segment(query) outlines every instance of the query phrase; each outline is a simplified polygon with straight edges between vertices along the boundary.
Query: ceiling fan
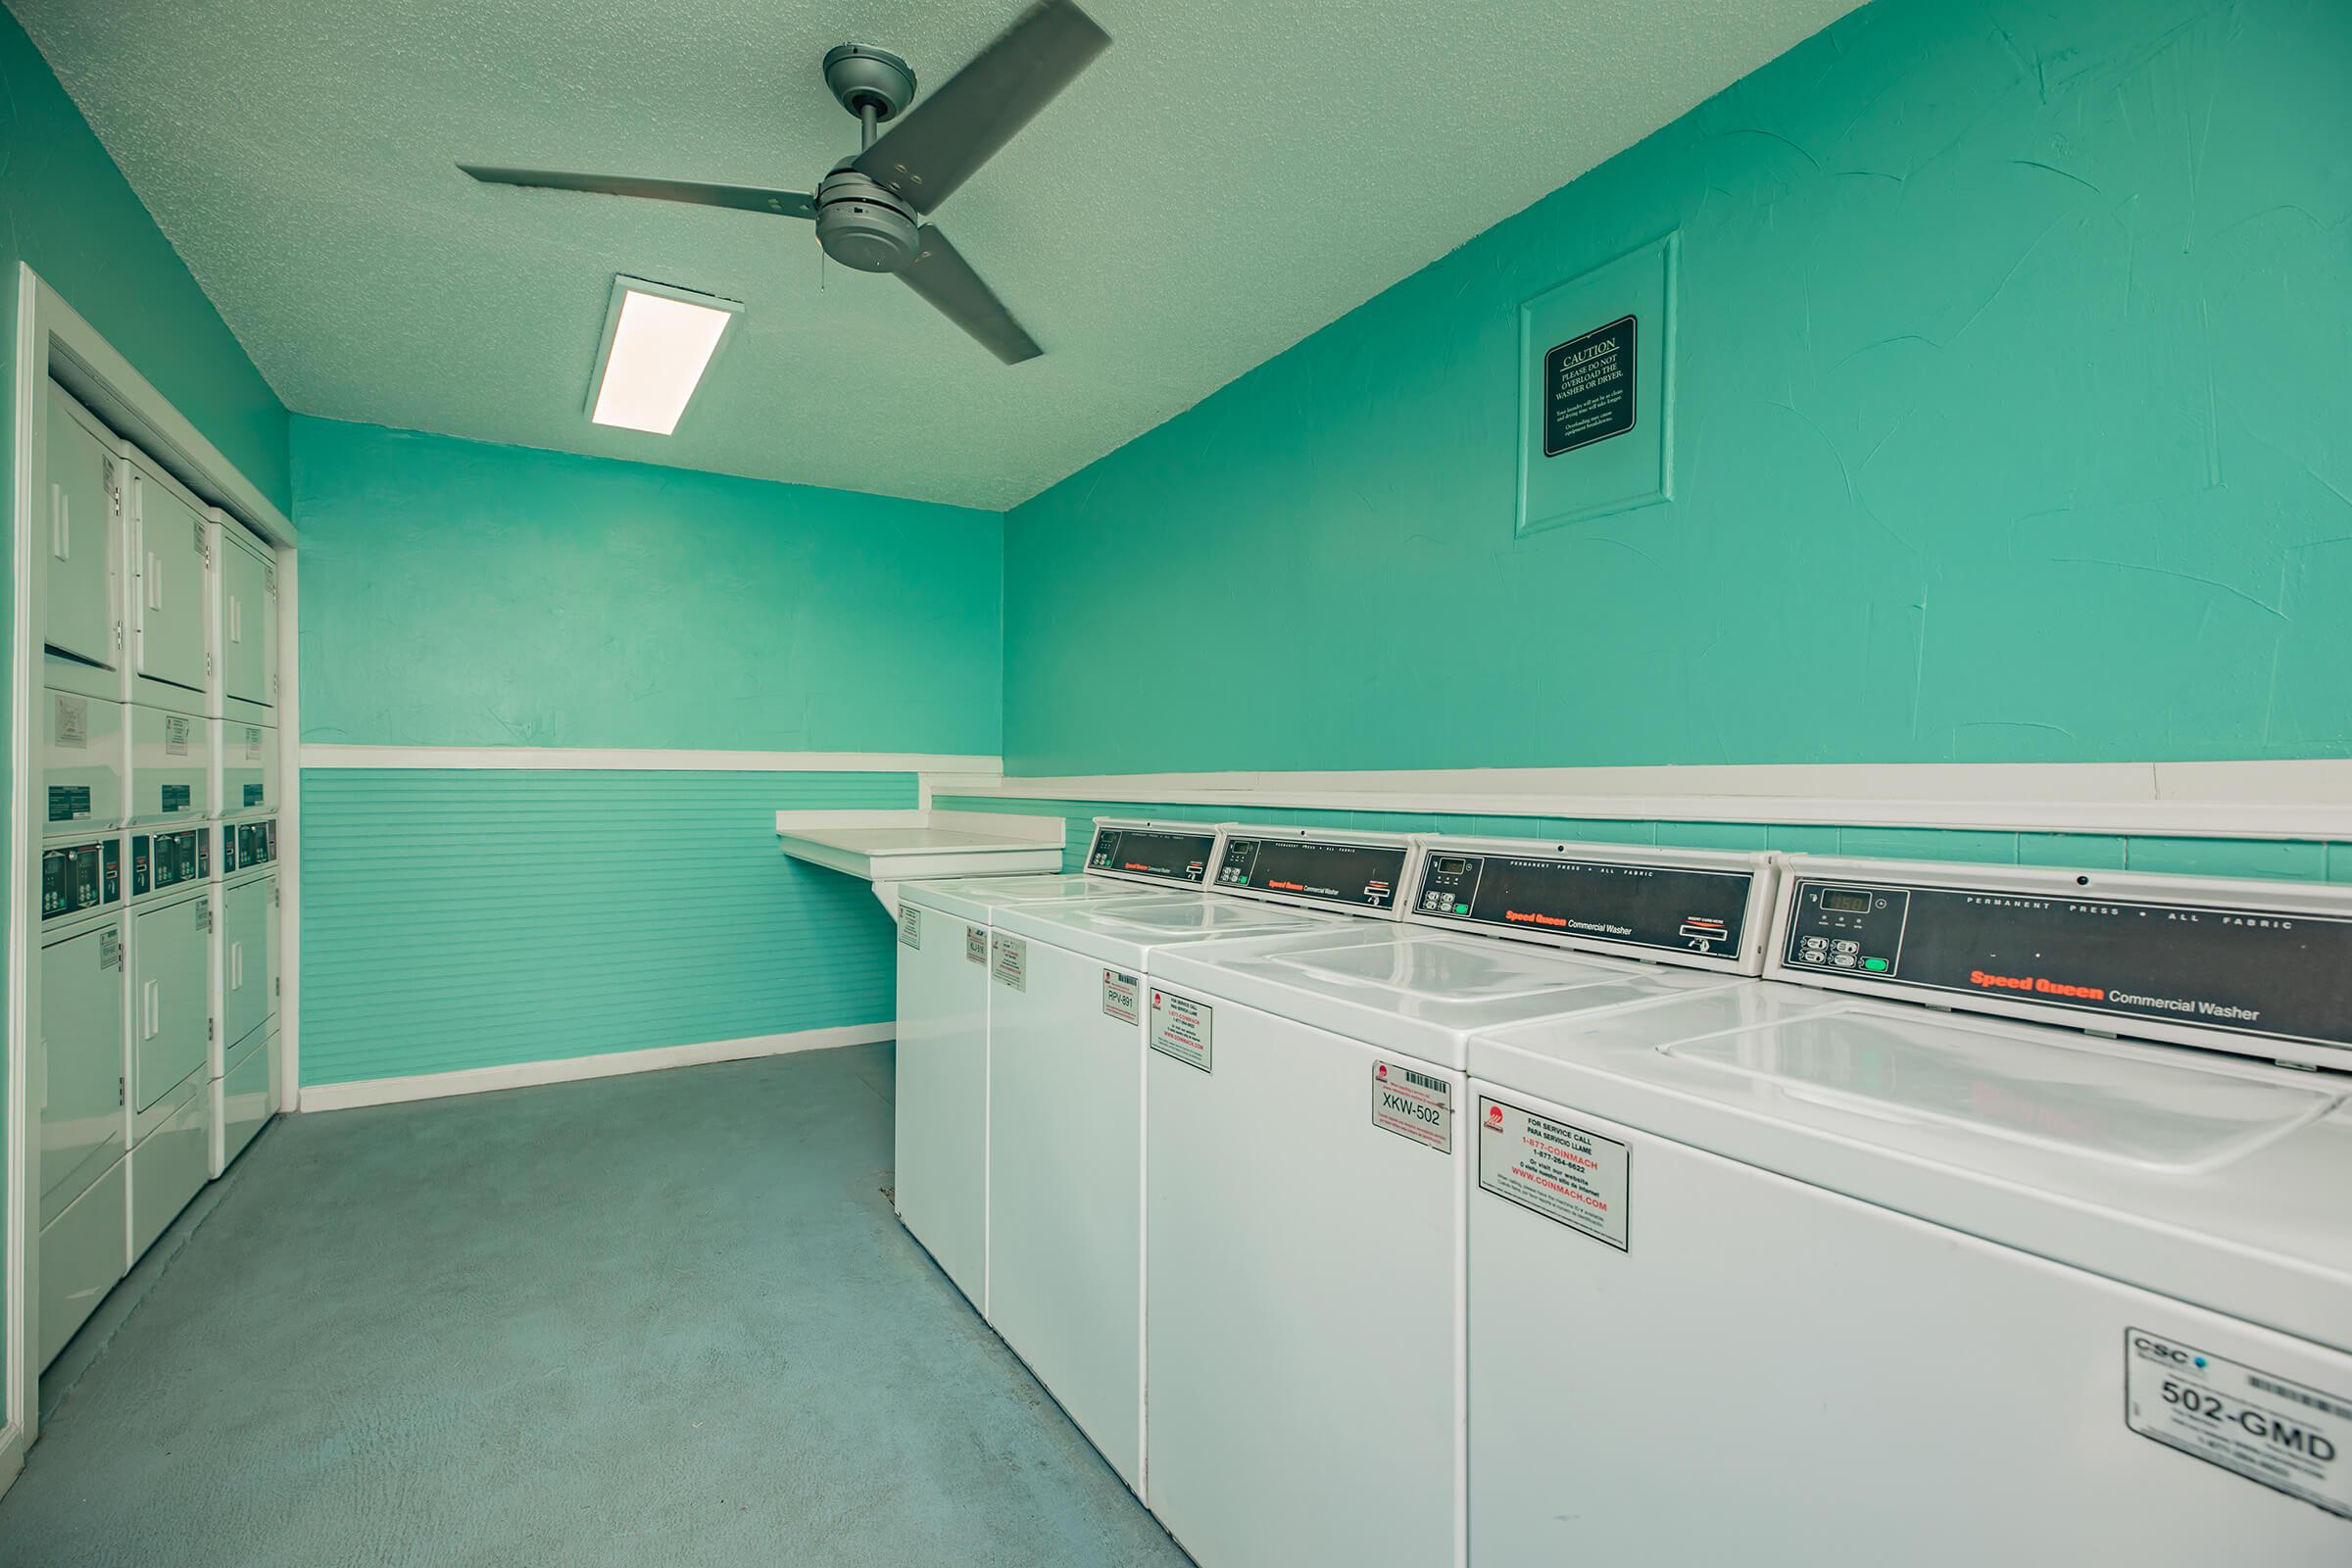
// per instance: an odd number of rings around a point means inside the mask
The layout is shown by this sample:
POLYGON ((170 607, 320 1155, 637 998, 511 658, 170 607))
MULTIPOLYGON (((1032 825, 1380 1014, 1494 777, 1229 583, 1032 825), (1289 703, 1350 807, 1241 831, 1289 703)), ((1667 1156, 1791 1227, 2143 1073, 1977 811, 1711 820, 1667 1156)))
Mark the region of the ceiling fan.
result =
POLYGON ((836 164, 811 193, 762 187, 460 164, 462 171, 482 182, 656 199, 812 220, 825 255, 856 270, 892 273, 1009 366, 1043 352, 937 225, 921 222, 1109 45, 1109 36, 1071 0, 1038 0, 959 73, 928 96, 921 111, 882 135, 877 127, 897 121, 915 96, 915 74, 900 56, 869 46, 843 43, 824 55, 823 76, 838 101, 860 122, 860 152, 836 164))

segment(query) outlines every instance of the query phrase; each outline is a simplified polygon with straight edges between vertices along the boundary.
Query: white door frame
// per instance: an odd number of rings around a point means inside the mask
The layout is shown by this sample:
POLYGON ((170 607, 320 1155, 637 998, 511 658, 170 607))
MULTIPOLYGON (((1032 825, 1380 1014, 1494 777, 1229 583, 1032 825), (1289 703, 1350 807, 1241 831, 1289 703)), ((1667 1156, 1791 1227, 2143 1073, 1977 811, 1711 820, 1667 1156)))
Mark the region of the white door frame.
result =
POLYGON ((281 1016, 281 1105, 293 1107, 298 1037, 299 772, 294 569, 297 537, 291 520, 27 265, 21 265, 14 291, 16 321, 12 491, 7 510, 13 596, 9 722, 10 791, 8 991, 5 1079, 0 1088, 0 1187, 12 1201, 0 1202, 0 1350, 5 1357, 6 1396, 0 1411, 0 1492, 12 1483, 38 1429, 38 1368, 35 1364, 39 1200, 32 1154, 35 1129, 28 1101, 31 1019, 37 1016, 38 876, 41 830, 33 810, 35 757, 32 726, 40 673, 40 629, 35 623, 36 471, 45 456, 35 437, 46 404, 43 382, 51 377, 202 498, 232 513, 277 548, 281 582, 279 658, 284 674, 279 719, 280 880, 284 901, 281 1016))

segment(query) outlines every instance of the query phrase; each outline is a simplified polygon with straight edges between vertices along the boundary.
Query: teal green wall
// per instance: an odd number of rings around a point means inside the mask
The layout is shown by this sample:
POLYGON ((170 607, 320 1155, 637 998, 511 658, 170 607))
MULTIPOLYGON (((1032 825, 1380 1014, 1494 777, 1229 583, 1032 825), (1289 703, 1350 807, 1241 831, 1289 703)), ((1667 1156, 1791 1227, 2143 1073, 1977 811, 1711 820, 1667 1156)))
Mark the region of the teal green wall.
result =
POLYGON ((301 534, 302 739, 345 744, 739 749, 998 754, 1001 743, 1001 516, 965 509, 500 446, 308 417, 293 420, 296 523, 301 534))
POLYGON ((1014 773, 1503 765, 2248 759, 2352 755, 2352 8, 2320 0, 1878 1, 1633 148, 1008 515, 1005 754, 1014 773), (1513 537, 1519 303, 1672 229, 1683 233, 1674 502, 1519 540, 1513 537))
POLYGON ((481 1067, 874 1022, 894 1015, 893 926, 865 883, 785 859, 775 846, 776 809, 908 808, 916 803, 910 774, 843 774, 313 770, 304 775, 302 1080, 318 1084, 481 1067))
MULTIPOLYGON (((998 514, 298 417, 294 422, 295 517, 301 533, 301 694, 305 741, 385 745, 996 754, 1001 743, 1001 520, 998 514)), ((893 1015, 892 927, 864 883, 782 858, 772 829, 775 810, 913 807, 912 774, 358 770, 304 771, 302 1076, 313 1084, 454 1070, 874 1022, 893 1015)))
POLYGON ((934 802, 940 808, 1056 815, 1065 820, 1064 870, 1080 871, 1096 816, 1308 826, 1694 848, 2138 871, 2156 873, 2352 883, 2352 843, 1758 823, 1287 809, 1068 800, 942 797, 934 802))

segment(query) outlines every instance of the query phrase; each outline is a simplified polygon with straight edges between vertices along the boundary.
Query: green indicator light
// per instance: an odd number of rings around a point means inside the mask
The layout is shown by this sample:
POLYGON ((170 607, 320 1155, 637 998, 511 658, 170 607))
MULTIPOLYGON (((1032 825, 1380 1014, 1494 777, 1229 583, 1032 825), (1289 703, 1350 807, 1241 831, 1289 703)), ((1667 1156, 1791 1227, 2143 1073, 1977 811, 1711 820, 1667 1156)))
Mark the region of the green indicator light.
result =
POLYGON ((1879 957, 1870 957, 1863 960, 1863 967, 1874 972, 1885 972, 1889 967, 1888 960, 1879 957))
POLYGON ((1467 914, 1469 911, 1469 906, 1465 904, 1457 904, 1454 911, 1458 914, 1467 914))

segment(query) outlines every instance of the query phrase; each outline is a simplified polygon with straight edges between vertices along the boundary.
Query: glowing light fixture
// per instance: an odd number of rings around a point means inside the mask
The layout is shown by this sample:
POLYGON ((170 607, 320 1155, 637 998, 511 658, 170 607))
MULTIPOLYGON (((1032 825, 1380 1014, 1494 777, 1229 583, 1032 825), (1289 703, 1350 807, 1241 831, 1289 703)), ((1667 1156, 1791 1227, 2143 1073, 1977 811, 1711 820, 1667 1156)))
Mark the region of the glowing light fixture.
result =
POLYGON ((739 302, 623 275, 615 277, 590 391, 591 422, 665 435, 673 432, 743 305, 739 302))

